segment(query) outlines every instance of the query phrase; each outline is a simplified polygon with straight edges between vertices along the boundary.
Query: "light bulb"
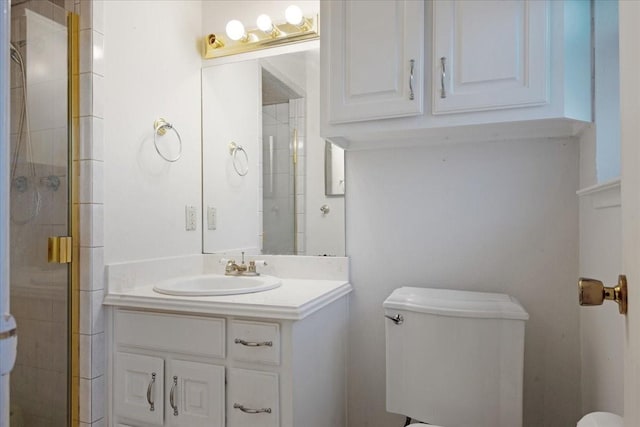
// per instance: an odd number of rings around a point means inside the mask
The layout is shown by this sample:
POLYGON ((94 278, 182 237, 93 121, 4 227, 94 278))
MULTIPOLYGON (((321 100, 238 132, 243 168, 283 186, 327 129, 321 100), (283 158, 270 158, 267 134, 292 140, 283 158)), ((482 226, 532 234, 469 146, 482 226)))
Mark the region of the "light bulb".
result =
POLYGON ((240 40, 246 37, 246 34, 244 26, 240 21, 236 20, 232 20, 227 23, 226 27, 226 31, 227 35, 230 39, 235 41, 240 40))
POLYGON ((271 18, 267 15, 265 14, 261 14, 257 19, 256 23, 258 28, 262 31, 266 33, 271 33, 273 30, 273 26, 271 18))
POLYGON ((290 24, 298 26, 303 23, 303 15, 301 9, 295 5, 290 5, 285 11, 285 15, 286 21, 290 24))

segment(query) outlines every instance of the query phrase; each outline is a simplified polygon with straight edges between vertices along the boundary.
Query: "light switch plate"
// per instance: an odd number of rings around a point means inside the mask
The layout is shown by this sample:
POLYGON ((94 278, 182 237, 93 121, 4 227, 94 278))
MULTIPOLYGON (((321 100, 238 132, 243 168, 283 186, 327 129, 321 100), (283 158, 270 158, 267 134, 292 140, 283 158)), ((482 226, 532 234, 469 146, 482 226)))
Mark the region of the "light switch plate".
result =
POLYGON ((209 206, 207 209, 207 218, 208 230, 216 230, 217 226, 217 209, 214 207, 209 206))
POLYGON ((187 231, 192 231, 196 230, 197 226, 197 210, 195 206, 190 206, 188 205, 185 207, 186 219, 185 227, 187 231))

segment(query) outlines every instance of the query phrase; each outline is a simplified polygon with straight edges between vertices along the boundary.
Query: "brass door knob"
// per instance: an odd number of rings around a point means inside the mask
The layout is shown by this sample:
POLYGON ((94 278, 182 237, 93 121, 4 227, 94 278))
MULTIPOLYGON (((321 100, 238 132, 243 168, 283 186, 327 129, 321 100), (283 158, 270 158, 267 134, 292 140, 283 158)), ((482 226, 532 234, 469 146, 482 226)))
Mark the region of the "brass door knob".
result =
POLYGON ((589 306, 602 305, 605 300, 612 300, 617 302, 619 307, 619 311, 622 315, 627 313, 627 283, 625 275, 619 275, 618 281, 618 285, 614 287, 605 287, 602 281, 588 278, 580 278, 578 283, 579 291, 579 304, 582 306, 589 306))

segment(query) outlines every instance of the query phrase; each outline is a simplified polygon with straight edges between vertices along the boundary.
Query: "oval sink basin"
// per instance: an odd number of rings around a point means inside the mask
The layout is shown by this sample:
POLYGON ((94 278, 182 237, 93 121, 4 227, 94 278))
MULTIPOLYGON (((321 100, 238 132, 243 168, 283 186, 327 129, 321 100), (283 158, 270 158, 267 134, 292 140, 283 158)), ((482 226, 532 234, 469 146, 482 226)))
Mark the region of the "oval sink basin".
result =
POLYGON ((190 276, 177 278, 157 284, 153 289, 156 292, 164 294, 182 296, 205 296, 230 295, 260 292, 276 288, 280 286, 281 282, 278 278, 271 276, 228 276, 213 274, 205 274, 207 275, 190 276))

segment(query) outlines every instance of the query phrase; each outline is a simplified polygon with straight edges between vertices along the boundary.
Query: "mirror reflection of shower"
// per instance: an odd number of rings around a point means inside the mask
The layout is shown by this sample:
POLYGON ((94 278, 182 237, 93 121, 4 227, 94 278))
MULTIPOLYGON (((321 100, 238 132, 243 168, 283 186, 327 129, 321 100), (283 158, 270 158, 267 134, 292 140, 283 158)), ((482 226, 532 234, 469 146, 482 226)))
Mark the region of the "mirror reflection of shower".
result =
MULTIPOLYGON (((37 179, 31 136, 31 130, 29 117, 26 70, 24 59, 14 42, 10 42, 10 54, 12 66, 17 67, 20 80, 21 97, 16 137, 15 150, 12 157, 11 170, 11 189, 12 193, 11 220, 17 224, 25 224, 31 221, 38 215, 41 205, 41 195, 36 183, 37 179), (25 158, 26 168, 25 174, 18 175, 18 166, 22 153, 25 158)), ((20 44, 24 46, 24 42, 20 44)))
POLYGON ((300 89, 292 90, 293 82, 283 83, 286 77, 278 75, 276 68, 268 69, 265 63, 262 70, 262 95, 263 175, 263 235, 262 252, 266 254, 282 254, 301 255, 305 253, 304 242, 304 230, 300 225, 300 219, 304 214, 304 169, 305 153, 304 146, 305 100, 300 89))

